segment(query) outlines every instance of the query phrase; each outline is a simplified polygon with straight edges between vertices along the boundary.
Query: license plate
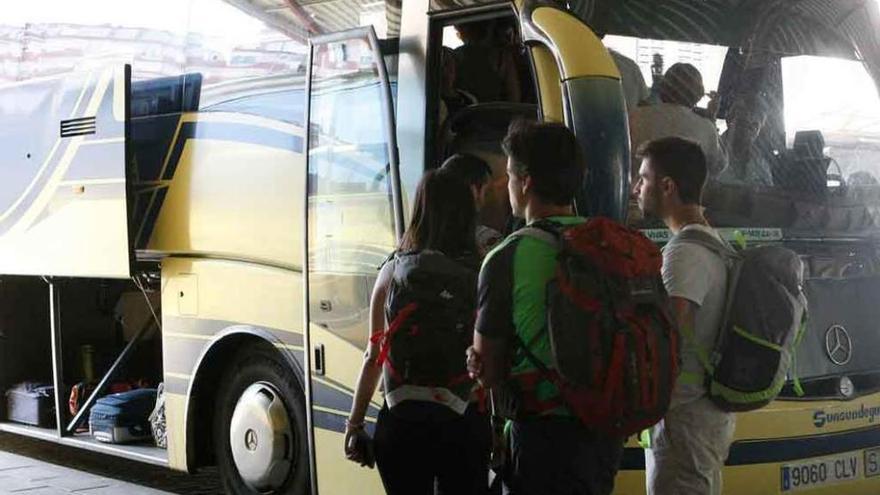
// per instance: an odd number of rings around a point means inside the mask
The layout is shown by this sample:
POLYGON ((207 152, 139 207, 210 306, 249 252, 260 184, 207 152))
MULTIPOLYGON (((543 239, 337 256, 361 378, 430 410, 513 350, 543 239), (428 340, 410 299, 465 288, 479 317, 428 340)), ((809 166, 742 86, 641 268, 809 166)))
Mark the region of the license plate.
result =
POLYGON ((880 475, 880 448, 866 449, 864 455, 864 470, 866 478, 880 475))
MULTIPOLYGON (((862 466, 863 452, 856 452, 824 458, 814 459, 802 462, 784 465, 781 468, 781 487, 783 492, 804 490, 822 486, 860 479, 863 471, 862 466)), ((880 474, 880 449, 876 449, 873 468, 880 474)), ((869 451, 865 451, 864 455, 866 460, 869 451)))

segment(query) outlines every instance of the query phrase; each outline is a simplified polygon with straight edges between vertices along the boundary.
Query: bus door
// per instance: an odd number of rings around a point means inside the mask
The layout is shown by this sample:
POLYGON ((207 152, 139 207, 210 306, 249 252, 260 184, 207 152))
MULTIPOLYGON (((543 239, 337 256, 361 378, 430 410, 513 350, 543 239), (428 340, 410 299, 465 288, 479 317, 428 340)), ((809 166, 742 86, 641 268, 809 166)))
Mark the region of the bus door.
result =
POLYGON ((519 14, 523 39, 531 53, 537 81, 541 114, 546 121, 563 122, 574 131, 584 150, 588 173, 576 199, 577 211, 583 215, 603 215, 619 220, 624 220, 629 194, 630 145, 627 114, 619 72, 608 51, 594 32, 573 14, 544 2, 533 0, 518 0, 516 4, 519 14))
MULTIPOLYGON (((402 228, 402 217, 391 89, 376 35, 372 26, 311 39, 308 82, 308 119, 305 270, 307 385, 313 449, 312 486, 322 493, 383 493, 377 473, 345 461, 343 454, 343 433, 353 394, 351 387, 357 381, 369 332, 369 303, 371 290, 380 266, 395 247, 402 228)), ((372 428, 381 403, 377 395, 368 413, 368 429, 372 428)))

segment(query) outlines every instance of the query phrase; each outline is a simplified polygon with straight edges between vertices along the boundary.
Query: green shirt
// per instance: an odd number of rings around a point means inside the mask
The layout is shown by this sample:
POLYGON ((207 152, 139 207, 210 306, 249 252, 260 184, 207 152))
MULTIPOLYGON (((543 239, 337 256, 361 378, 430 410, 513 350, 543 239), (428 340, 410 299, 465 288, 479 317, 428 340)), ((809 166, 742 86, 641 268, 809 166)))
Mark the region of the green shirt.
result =
MULTIPOLYGON (((546 289, 548 282, 554 279, 558 249, 544 240, 526 236, 512 235, 490 252, 484 261, 479 278, 479 298, 476 331, 489 338, 505 340, 515 352, 510 372, 514 382, 523 375, 537 372, 535 365, 529 360, 516 343, 515 336, 525 343, 533 355, 549 368, 553 368, 549 335, 547 331, 546 289)), ((540 402, 559 401, 559 391, 553 383, 542 377, 531 390, 519 388, 518 392, 540 402)), ((576 225, 585 222, 584 217, 564 216, 544 219, 563 226, 576 225)), ((546 411, 540 414, 572 415, 565 406, 561 406, 546 411)))

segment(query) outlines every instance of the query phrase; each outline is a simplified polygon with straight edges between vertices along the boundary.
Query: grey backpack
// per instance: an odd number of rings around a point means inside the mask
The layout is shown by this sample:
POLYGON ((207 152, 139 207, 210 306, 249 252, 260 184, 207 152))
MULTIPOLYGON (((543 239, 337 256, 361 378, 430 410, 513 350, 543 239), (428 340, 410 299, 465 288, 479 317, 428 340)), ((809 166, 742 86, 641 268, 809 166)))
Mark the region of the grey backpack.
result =
MULTIPOLYGON (((803 265, 797 254, 788 249, 777 246, 764 246, 737 251, 710 234, 697 230, 683 230, 671 241, 696 244, 705 247, 724 259, 728 267, 728 284, 724 315, 714 350, 697 349, 698 356, 706 371, 706 385, 710 399, 724 411, 748 411, 764 407, 777 396, 785 384, 789 370, 793 368, 795 350, 805 330, 807 301, 803 291, 803 265)), ((685 339, 695 343, 693 329, 681 329, 685 339)))

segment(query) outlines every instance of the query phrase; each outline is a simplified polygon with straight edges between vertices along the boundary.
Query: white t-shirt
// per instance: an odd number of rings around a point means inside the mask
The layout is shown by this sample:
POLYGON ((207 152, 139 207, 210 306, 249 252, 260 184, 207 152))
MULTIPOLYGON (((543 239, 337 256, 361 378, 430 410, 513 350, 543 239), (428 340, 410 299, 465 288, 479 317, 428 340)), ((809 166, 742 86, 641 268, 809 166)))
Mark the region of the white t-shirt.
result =
MULTIPOLYGON (((694 331, 698 344, 710 354, 714 348, 722 320, 726 298, 727 280, 727 266, 722 258, 705 247, 691 243, 677 242, 674 237, 663 249, 662 277, 669 296, 682 298, 692 302, 697 306, 694 331)), ((671 408, 699 399, 706 394, 704 386, 687 384, 679 380, 673 392, 671 408)), ((681 372, 702 374, 704 369, 691 342, 681 336, 681 372)), ((693 224, 685 227, 681 230, 699 230, 720 238, 714 229, 701 225, 693 224)))
MULTIPOLYGON (((666 103, 661 103, 654 105, 641 106, 634 109, 629 115, 633 156, 635 160, 635 152, 641 144, 657 139, 668 137, 679 137, 693 141, 700 145, 706 157, 707 166, 710 177, 717 177, 727 166, 728 161, 726 153, 720 142, 720 138, 713 122, 706 118, 698 115, 692 110, 681 105, 666 103)), ((634 164, 637 172, 639 164, 634 164)))

